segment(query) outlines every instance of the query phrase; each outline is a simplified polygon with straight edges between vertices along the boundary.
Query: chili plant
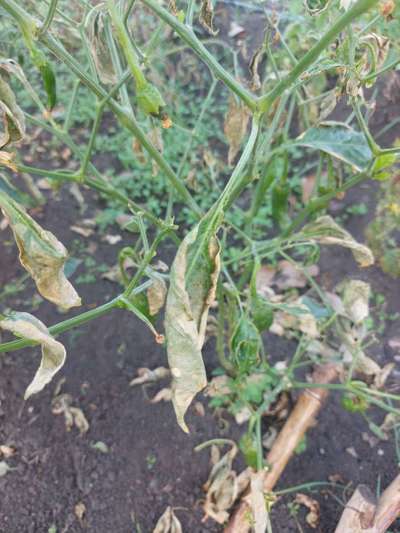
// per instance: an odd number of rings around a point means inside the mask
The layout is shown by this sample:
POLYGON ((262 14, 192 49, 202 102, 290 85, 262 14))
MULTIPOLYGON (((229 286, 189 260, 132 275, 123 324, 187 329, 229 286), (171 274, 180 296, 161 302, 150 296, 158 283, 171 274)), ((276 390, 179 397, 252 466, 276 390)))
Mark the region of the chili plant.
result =
MULTIPOLYGON (((172 377, 172 400, 179 426, 188 432, 184 417, 195 395, 208 384, 201 351, 208 332, 215 334, 220 367, 226 375, 223 392, 215 393, 214 405, 229 404, 236 413, 246 407, 250 424, 245 441, 255 448, 247 452, 253 466, 262 469, 261 417, 285 390, 308 386, 295 377, 299 367, 330 361, 342 367, 342 383, 320 385, 342 391, 344 408, 365 414, 371 404, 394 414, 399 397, 382 389, 390 369, 382 369, 364 353, 373 338, 367 325, 369 286, 355 279, 338 287, 335 293, 325 293, 308 271, 318 260, 320 246, 333 244, 349 248, 361 268, 374 264, 374 254, 326 214, 331 200, 343 197, 350 189, 370 180, 386 180, 391 176, 400 148, 379 146, 368 125, 377 80, 400 63, 400 51, 394 26, 399 23, 399 9, 393 2, 372 0, 305 2, 307 12, 287 23, 285 8, 274 14, 265 9, 265 35, 251 62, 251 79, 245 82, 241 66, 224 41, 216 37, 211 0, 170 3, 166 6, 157 0, 92 2, 79 0, 70 13, 58 0, 31 3, 17 0, 0 0, 1 14, 10 32, 18 31, 26 51, 0 61, 0 105, 4 131, 1 136, 0 163, 9 172, 44 176, 57 185, 66 182, 93 189, 131 215, 129 223, 139 235, 134 246, 121 249, 118 258, 124 287, 119 297, 48 327, 24 310, 1 315, 0 328, 21 338, 0 344, 0 353, 40 344, 43 359, 25 397, 40 391, 63 365, 67 352, 56 336, 97 318, 116 308, 136 314, 149 328, 158 343, 165 343, 172 377), (96 168, 94 156, 105 112, 112 113, 124 133, 135 141, 132 164, 137 170, 145 153, 153 165, 153 175, 147 173, 143 179, 165 184, 169 196, 160 215, 134 198, 96 168), (176 101, 181 93, 172 94, 160 80, 170 57, 185 52, 199 59, 191 73, 205 85, 198 87, 199 110, 187 133, 186 145, 169 160, 162 154, 161 139, 173 146, 176 133, 186 126, 176 123, 176 101), (207 114, 211 114, 217 85, 226 111, 223 130, 229 146, 228 164, 214 167, 213 189, 189 186, 200 170, 190 153, 207 114), (79 166, 74 171, 26 166, 13 150, 26 135, 26 122, 38 126, 69 147, 79 166), (267 264, 275 264, 278 273, 290 265, 312 285, 308 293, 277 293, 261 281, 267 264), (81 86, 89 93, 93 106, 91 133, 85 146, 73 135, 72 118, 81 86), (266 330, 287 332, 298 344, 288 365, 276 365, 262 335, 266 330), (159 247, 168 239, 177 249, 168 275, 159 271, 153 261, 159 247), (59 65, 75 79, 71 94, 65 92, 55 74, 59 65), (349 107, 345 121, 328 120, 339 99, 345 99, 349 107), (299 198, 299 183, 313 170, 313 181, 307 197, 299 198), (156 330, 154 318, 163 309, 165 296, 165 335, 156 330), (40 77, 23 68, 21 57, 35 68, 40 77), (124 268, 128 257, 136 268, 133 277, 124 268), (67 103, 65 112, 57 112, 57 97, 67 103), (146 19, 153 31, 142 33, 141 21, 146 19), (39 113, 26 110, 26 94, 39 113), (183 211, 190 226, 178 216, 183 211)), ((1 177, 0 206, 14 234, 21 261, 44 298, 67 310, 81 305, 81 299, 63 272, 68 253, 56 237, 41 227, 25 210, 26 199, 9 178, 1 177)))

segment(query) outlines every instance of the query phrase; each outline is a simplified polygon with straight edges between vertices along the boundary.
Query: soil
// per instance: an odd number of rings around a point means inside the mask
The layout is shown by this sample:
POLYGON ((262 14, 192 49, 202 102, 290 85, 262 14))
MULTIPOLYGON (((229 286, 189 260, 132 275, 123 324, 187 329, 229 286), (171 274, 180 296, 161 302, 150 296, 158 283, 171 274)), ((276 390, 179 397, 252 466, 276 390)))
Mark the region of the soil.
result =
MULTIPOLYGON (((139 368, 166 365, 166 354, 142 323, 126 312, 117 310, 75 331, 64 333, 59 338, 67 348, 68 360, 58 376, 63 379, 62 392, 72 395, 73 405, 82 409, 90 425, 89 431, 81 436, 76 427, 67 432, 63 416, 53 415, 51 407, 57 380, 26 403, 23 399, 24 391, 38 365, 39 349, 20 350, 0 357, 0 445, 14 446, 16 453, 6 461, 12 468, 0 481, 0 533, 92 532, 97 533, 151 533, 159 517, 168 505, 175 507, 185 533, 222 532, 222 527, 210 520, 203 522, 201 504, 204 495, 202 488, 210 469, 208 451, 194 452, 195 445, 216 437, 238 438, 243 430, 226 414, 229 425, 223 428, 203 396, 198 395, 205 411, 191 409, 187 419, 191 434, 186 435, 177 426, 170 401, 152 404, 149 400, 161 386, 156 385, 145 390, 128 385, 139 368), (93 445, 100 442, 108 447, 102 451, 93 445), (83 517, 79 516, 79 505, 84 504, 83 517)), ((399 471, 393 441, 379 441, 373 448, 367 441, 368 427, 361 415, 351 415, 343 410, 336 395, 332 394, 320 415, 318 424, 308 433, 306 450, 292 459, 279 482, 277 490, 314 481, 328 481, 330 476, 337 475, 343 489, 321 489, 312 494, 321 505, 321 522, 317 529, 310 528, 306 521, 306 511, 303 507, 292 517, 288 505, 293 501, 295 493, 281 498, 272 508, 273 531, 277 533, 308 532, 332 533, 345 503, 357 483, 365 483, 374 490, 387 485, 399 471)), ((354 276, 368 281, 374 290, 385 295, 388 313, 400 311, 400 285, 376 267, 359 271, 348 251, 336 249, 323 249, 321 260, 321 279, 326 287, 332 287, 337 281, 354 276)), ((77 204, 65 187, 35 215, 40 224, 51 231, 66 245, 78 237, 70 228, 76 220, 82 218, 77 204)), ((378 185, 369 183, 349 193, 344 200, 332 206, 336 215, 344 212, 347 205, 364 200, 368 206, 368 215, 348 218, 347 228, 362 241, 366 223, 372 218, 378 185)), ((0 289, 23 275, 8 228, 0 235, 0 289)), ((118 294, 118 284, 104 280, 78 285, 84 304, 82 311, 100 304, 118 294)), ((97 233, 84 242, 96 243, 97 249, 93 252, 97 263, 113 266, 119 245, 109 246, 97 233)), ((388 342, 397 333, 398 321, 388 324, 376 347, 377 362, 383 363, 394 358, 388 342)), ((27 283, 27 289, 4 302, 8 307, 29 311, 32 307, 33 284, 27 283)), ((64 316, 47 303, 36 299, 35 315, 49 325, 62 320, 64 316)), ((376 112, 375 128, 379 130, 396 111, 395 104, 384 102, 376 112)), ((87 217, 102 205, 97 196, 86 191, 87 217)), ((213 346, 207 344, 205 359, 209 374, 216 364, 213 346)), ((288 354, 288 346, 275 341, 281 350, 281 360, 288 354)), ((161 255, 170 263, 171 251, 166 246, 161 255)), ((388 145, 396 137, 393 130, 382 142, 388 145)), ((244 466, 240 457, 235 464, 238 470, 244 466)), ((75 279, 84 270, 81 265, 74 275, 75 279)), ((400 523, 390 531, 400 532, 400 523)), ((398 379, 399 363, 394 375, 398 379)))

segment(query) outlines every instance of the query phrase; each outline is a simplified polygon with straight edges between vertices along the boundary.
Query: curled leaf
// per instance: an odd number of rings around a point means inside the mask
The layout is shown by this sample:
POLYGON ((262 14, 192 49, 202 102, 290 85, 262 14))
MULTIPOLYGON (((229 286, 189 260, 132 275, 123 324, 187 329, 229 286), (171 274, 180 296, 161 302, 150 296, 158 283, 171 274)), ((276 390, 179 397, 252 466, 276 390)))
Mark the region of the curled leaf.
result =
POLYGON ((147 291, 147 298, 149 306, 149 314, 152 316, 157 315, 164 305, 165 300, 167 292, 167 288, 165 282, 161 277, 154 279, 152 284, 147 291))
POLYGON ((319 502, 307 495, 302 493, 296 494, 295 502, 308 508, 310 510, 306 516, 306 521, 311 528, 315 529, 318 527, 320 519, 320 507, 319 502))
POLYGON ((117 82, 117 77, 115 72, 109 47, 108 47, 106 39, 105 30, 107 22, 107 15, 103 8, 104 4, 100 3, 91 9, 86 17, 85 26, 90 47, 90 51, 95 64, 97 73, 102 83, 107 84, 113 84, 117 82))
POLYGON ((31 383, 26 390, 24 398, 27 399, 33 394, 40 392, 52 379, 55 374, 59 371, 64 364, 66 355, 66 351, 63 345, 51 336, 46 326, 37 318, 25 312, 17 312, 9 315, 0 321, 0 329, 6 330, 11 332, 17 336, 40 344, 42 349, 42 357, 40 365, 31 383))
POLYGON ((168 506, 163 514, 158 521, 154 530, 153 529, 153 533, 183 533, 182 527, 180 522, 174 513, 172 507, 168 506))
POLYGON ((370 288, 369 284, 359 280, 350 280, 345 285, 343 291, 343 303, 347 315, 355 324, 359 324, 369 316, 369 308, 370 288))
POLYGON ((19 258, 22 265, 29 273, 35 281, 38 290, 43 297, 65 309, 81 305, 81 300, 73 287, 64 275, 64 265, 68 257, 67 251, 61 242, 51 233, 42 229, 27 213, 24 208, 5 193, 0 190, 0 207, 7 218, 12 229, 19 251, 19 258))
POLYGON ((205 245, 198 243, 199 225, 187 234, 179 248, 171 268, 170 279, 170 286, 167 297, 165 323, 167 342, 168 359, 173 379, 172 387, 173 391, 173 403, 178 423, 184 431, 189 432, 184 420, 186 411, 195 395, 206 386, 206 375, 201 353, 205 337, 208 310, 215 297, 216 285, 220 269, 219 244, 215 237, 208 238, 205 245))
POLYGON ((218 30, 215 30, 213 26, 213 20, 214 12, 213 7, 212 0, 202 0, 199 18, 200 23, 210 34, 214 36, 218 34, 218 30))
POLYGON ((229 144, 228 160, 228 164, 232 165, 235 158, 240 148, 243 139, 246 133, 250 115, 247 107, 242 102, 238 102, 234 96, 229 97, 229 106, 226 116, 225 114, 224 129, 225 135, 229 144))
POLYGON ((374 257, 370 249, 366 246, 357 242, 351 235, 351 234, 341 227, 328 215, 325 215, 308 224, 302 229, 301 233, 305 238, 321 244, 334 245, 339 245, 351 249, 354 257, 361 267, 366 267, 372 265, 374 262, 374 257))
POLYGON ((4 126, 4 132, 0 133, 0 150, 11 143, 20 141, 24 137, 25 131, 25 120, 23 112, 17 104, 15 96, 9 85, 4 80, 0 75, 0 116, 4 126))
POLYGON ((304 0, 304 3, 306 8, 310 15, 319 15, 319 14, 327 9, 330 3, 330 0, 304 0))
POLYGON ((85 415, 81 409, 77 407, 72 406, 72 399, 71 395, 67 394, 60 394, 53 399, 52 406, 52 413, 56 415, 63 414, 67 431, 69 431, 75 426, 79 430, 80 434, 86 433, 89 429, 89 424, 85 415))

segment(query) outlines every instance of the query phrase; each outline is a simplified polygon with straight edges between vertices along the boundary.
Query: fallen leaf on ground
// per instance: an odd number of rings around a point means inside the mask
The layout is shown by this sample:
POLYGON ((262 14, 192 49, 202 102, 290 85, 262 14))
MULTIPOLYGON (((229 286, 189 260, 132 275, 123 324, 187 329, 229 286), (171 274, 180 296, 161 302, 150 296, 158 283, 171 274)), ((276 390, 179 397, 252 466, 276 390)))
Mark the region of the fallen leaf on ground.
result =
POLYGON ((158 403, 161 401, 166 401, 164 402, 171 401, 173 398, 173 392, 171 388, 164 388, 159 391, 156 394, 150 401, 152 403, 158 403))
POLYGON ((65 423, 67 431, 70 431, 75 424, 81 435, 85 433, 89 430, 89 424, 82 410, 79 408, 71 406, 72 401, 72 397, 68 394, 62 394, 53 399, 52 404, 52 413, 56 415, 63 414, 65 419, 65 423))
POLYGON ((121 235, 113 235, 107 234, 102 237, 102 241, 106 242, 111 245, 114 245, 121 241, 122 239, 121 235))
POLYGON ((16 452, 15 448, 10 446, 4 445, 0 445, 0 454, 6 458, 12 457, 16 452))
POLYGON ((320 507, 319 502, 307 495, 302 493, 296 494, 295 502, 308 508, 310 512, 306 516, 306 521, 309 526, 314 529, 318 527, 320 520, 320 507))
POLYGON ((66 351, 63 345, 51 336, 46 326, 38 319, 32 315, 24 312, 16 312, 8 315, 0 321, 0 329, 9 331, 19 337, 33 341, 41 345, 42 356, 40 365, 32 381, 25 392, 24 398, 27 399, 33 394, 40 392, 52 379, 57 372, 61 369, 64 364, 66 356, 66 351))
POLYGON ((128 385, 133 386, 148 383, 153 383, 160 380, 165 378, 170 377, 171 373, 170 370, 164 367, 158 367, 153 370, 146 368, 139 368, 137 372, 139 377, 133 379, 128 385))
POLYGON ((86 507, 84 503, 82 502, 80 502, 75 505, 74 510, 75 515, 78 519, 81 522, 86 512, 86 507))
MULTIPOLYGON (((276 280, 274 279, 273 283, 282 291, 291 288, 304 288, 308 283, 307 276, 303 273, 302 269, 291 262, 286 260, 283 260, 278 262, 278 270, 276 280)), ((304 267, 304 271, 310 276, 317 276, 319 273, 319 269, 317 265, 312 265, 308 267, 304 267)))
POLYGON ((95 230, 90 227, 85 227, 77 225, 72 225, 71 227, 70 225, 70 230, 86 238, 87 238, 93 235, 95 230))
POLYGON ((4 461, 0 461, 0 477, 2 477, 6 475, 12 468, 4 461))
POLYGON ((182 527, 180 522, 176 516, 171 506, 168 506, 163 514, 158 521, 154 530, 153 529, 153 533, 183 533, 182 527))
POLYGON ((359 324, 365 320, 369 315, 369 308, 370 288, 369 284, 359 280, 351 280, 346 282, 343 289, 343 304, 348 317, 355 323, 359 324))

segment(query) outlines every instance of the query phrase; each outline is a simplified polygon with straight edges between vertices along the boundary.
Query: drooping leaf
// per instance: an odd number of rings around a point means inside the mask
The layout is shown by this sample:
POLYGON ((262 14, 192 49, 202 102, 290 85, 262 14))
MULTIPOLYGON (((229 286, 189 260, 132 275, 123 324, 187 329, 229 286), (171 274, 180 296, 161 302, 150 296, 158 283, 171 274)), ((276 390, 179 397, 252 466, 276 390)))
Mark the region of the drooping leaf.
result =
POLYGON ((243 139, 246 133, 248 122, 250 117, 248 109, 242 102, 238 102, 234 96, 229 97, 229 106, 226 116, 225 114, 224 128, 224 132, 229 145, 228 164, 232 165, 235 158, 240 148, 243 139))
POLYGON ((28 313, 22 312, 16 312, 8 315, 0 321, 0 329, 6 330, 11 332, 17 336, 41 344, 42 356, 40 365, 32 381, 26 390, 24 398, 27 399, 32 395, 41 391, 52 379, 65 363, 66 351, 63 345, 51 336, 46 326, 38 319, 28 313))
POLYGON ((204 28, 212 35, 214 36, 218 34, 218 30, 214 30, 213 21, 214 12, 212 0, 202 0, 201 8, 200 10, 199 21, 204 28))
POLYGON ((4 126, 4 132, 0 133, 0 150, 11 143, 20 141, 24 137, 25 131, 25 120, 23 112, 17 104, 15 96, 9 85, 4 80, 0 75, 0 116, 4 126))
POLYGON ((348 127, 336 126, 322 126, 308 129, 295 140, 294 144, 300 146, 304 146, 325 152, 351 165, 357 170, 361 170, 365 169, 372 159, 372 154, 370 149, 363 134, 348 127))
POLYGON ((153 533, 183 533, 182 527, 180 522, 176 516, 171 506, 168 506, 163 514, 158 521, 154 530, 153 529, 153 533))
POLYGON ((19 251, 20 264, 27 270, 34 280, 38 290, 43 297, 65 309, 81 305, 81 300, 73 287, 64 275, 64 265, 68 257, 67 251, 52 233, 44 230, 28 215, 24 208, 5 193, 0 190, 0 207, 7 218, 12 229, 19 251))
POLYGON ((370 249, 366 246, 357 242, 351 235, 351 234, 341 227, 328 215, 324 215, 303 227, 301 231, 302 236, 319 244, 336 245, 342 246, 351 249, 354 257, 361 267, 366 267, 372 265, 374 262, 374 257, 370 249))
POLYGON ((100 3, 91 9, 88 14, 85 21, 85 28, 90 46, 91 55, 95 64, 97 73, 102 83, 107 84, 115 84, 117 81, 117 77, 114 68, 109 47, 106 40, 105 29, 107 22, 107 15, 104 9, 104 4, 100 3))
POLYGON ((206 386, 206 376, 201 351, 204 342, 208 312, 209 307, 215 298, 216 285, 220 269, 219 250, 219 244, 215 236, 206 240, 206 245, 202 244, 200 225, 197 225, 184 239, 179 248, 171 268, 170 279, 170 286, 167 297, 165 323, 167 342, 168 359, 173 379, 173 403, 178 423, 185 432, 189 431, 183 419, 186 411, 195 395, 206 386))

